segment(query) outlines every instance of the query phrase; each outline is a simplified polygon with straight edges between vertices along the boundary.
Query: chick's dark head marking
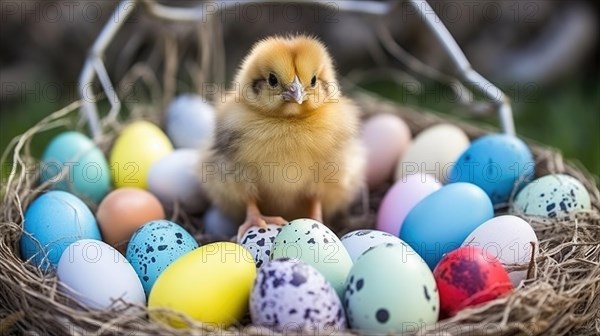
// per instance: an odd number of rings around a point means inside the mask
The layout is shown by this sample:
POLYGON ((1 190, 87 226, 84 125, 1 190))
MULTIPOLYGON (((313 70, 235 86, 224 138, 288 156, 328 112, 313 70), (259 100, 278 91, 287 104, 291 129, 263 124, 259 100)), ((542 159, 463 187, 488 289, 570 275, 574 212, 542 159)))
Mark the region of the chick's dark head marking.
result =
POLYGON ((321 42, 314 38, 301 35, 286 37, 271 37, 257 42, 243 61, 236 77, 234 85, 241 90, 239 98, 243 104, 247 105, 252 111, 273 117, 301 117, 314 113, 325 104, 337 102, 339 95, 339 86, 336 79, 332 60, 325 47, 321 42))

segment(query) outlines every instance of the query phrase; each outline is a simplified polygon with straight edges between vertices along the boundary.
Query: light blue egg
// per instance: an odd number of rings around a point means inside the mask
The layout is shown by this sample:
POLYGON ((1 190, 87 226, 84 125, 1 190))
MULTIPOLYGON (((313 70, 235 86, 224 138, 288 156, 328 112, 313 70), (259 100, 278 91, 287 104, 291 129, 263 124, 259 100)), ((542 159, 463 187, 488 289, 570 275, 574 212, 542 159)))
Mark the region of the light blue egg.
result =
POLYGON ((534 177, 535 164, 531 152, 525 143, 516 137, 504 134, 491 134, 480 138, 472 142, 468 149, 461 155, 456 164, 452 169, 448 181, 449 183, 460 182, 467 182, 472 183, 480 187, 488 194, 494 205, 505 203, 509 200, 514 188, 518 189, 534 177))
POLYGON ((460 182, 447 185, 428 196, 416 205, 408 214, 402 225, 399 237, 411 246, 427 263, 431 270, 435 267, 444 254, 458 248, 469 234, 481 224, 492 218, 494 214, 492 202, 483 190, 474 184, 460 182))
POLYGON ((192 235, 191 235, 179 225, 167 220, 157 220, 146 223, 135 232, 128 244, 126 254, 126 259, 130 262, 137 274, 144 288, 146 295, 148 295, 158 276, 172 263, 181 256, 197 248, 198 244, 192 235))
POLYGON ((99 203, 109 191, 111 178, 108 163, 102 151, 86 136, 77 132, 66 132, 59 135, 52 140, 45 150, 42 159, 42 165, 40 173, 41 182, 54 181, 52 189, 67 191, 76 195, 86 202, 99 203))
POLYGON ((213 107, 207 103, 203 97, 192 94, 187 94, 176 97, 167 108, 166 117, 166 132, 176 148, 192 148, 196 149, 208 146, 211 141, 214 132, 215 124, 215 113, 213 107))
POLYGON ((101 235, 95 219, 89 208, 77 197, 69 193, 61 191, 49 191, 36 199, 30 204, 25 213, 23 226, 24 232, 20 240, 20 248, 22 259, 31 260, 32 264, 46 271, 50 266, 56 267, 64 250, 71 244, 82 239, 90 239, 101 240, 101 235))

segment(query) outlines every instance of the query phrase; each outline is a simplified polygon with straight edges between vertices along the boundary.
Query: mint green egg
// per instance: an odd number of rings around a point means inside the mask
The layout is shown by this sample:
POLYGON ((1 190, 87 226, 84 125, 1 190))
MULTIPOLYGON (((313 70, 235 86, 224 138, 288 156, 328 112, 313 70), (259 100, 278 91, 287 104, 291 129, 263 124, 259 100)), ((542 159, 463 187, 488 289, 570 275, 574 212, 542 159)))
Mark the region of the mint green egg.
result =
POLYGON ((582 183, 573 177, 562 174, 553 174, 541 177, 533 181, 524 187, 517 195, 512 205, 512 211, 517 214, 547 218, 558 218, 568 216, 578 212, 591 210, 591 204, 590 195, 582 183))
POLYGON ((271 255, 271 260, 282 258, 298 259, 316 268, 328 281, 336 291, 340 299, 343 294, 346 278, 353 264, 350 256, 338 237, 330 229, 320 222, 310 219, 296 219, 281 228, 281 230, 274 240, 271 255))
POLYGON ((104 155, 91 139, 81 133, 70 131, 56 136, 47 147, 44 152, 40 169, 40 179, 42 183, 51 182, 51 189, 70 192, 88 203, 98 204, 109 191, 111 178, 108 164, 104 155))
POLYGON ((343 302, 349 324, 352 329, 362 331, 359 333, 386 335, 413 331, 437 321, 440 307, 439 294, 433 274, 424 260, 407 244, 401 241, 400 243, 389 243, 376 246, 368 250, 357 259, 347 278, 343 302))

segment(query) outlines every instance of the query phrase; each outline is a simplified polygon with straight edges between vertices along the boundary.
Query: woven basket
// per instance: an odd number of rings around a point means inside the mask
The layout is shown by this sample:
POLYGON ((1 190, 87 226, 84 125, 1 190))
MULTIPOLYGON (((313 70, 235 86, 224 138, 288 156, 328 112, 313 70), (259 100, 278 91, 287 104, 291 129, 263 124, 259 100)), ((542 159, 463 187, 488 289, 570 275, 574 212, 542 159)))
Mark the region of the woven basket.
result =
MULTIPOLYGON (((564 173, 575 177, 584 184, 591 196, 593 210, 567 219, 544 221, 534 218, 527 218, 539 237, 539 252, 529 266, 529 279, 510 295, 464 311, 454 317, 406 334, 447 335, 564 335, 600 335, 600 193, 593 177, 582 168, 565 161, 557 151, 542 145, 528 142, 536 160, 536 177, 552 173, 564 173)), ((1 187, 2 203, 0 214, 0 334, 81 335, 152 335, 247 334, 274 334, 269 331, 247 324, 220 331, 193 321, 190 329, 179 330, 149 321, 145 306, 125 313, 116 311, 92 311, 80 306, 59 291, 55 273, 46 274, 20 259, 18 243, 22 232, 23 214, 28 205, 45 187, 37 184, 37 177, 30 174, 38 162, 30 155, 29 146, 38 133, 61 127, 74 128, 81 127, 72 119, 83 102, 76 102, 51 115, 16 139, 3 157, 1 164, 12 172, 1 187)), ((453 118, 407 108, 357 92, 353 97, 366 115, 388 112, 401 116, 415 134, 432 125, 440 123, 452 123, 464 130, 472 139, 495 130, 476 127, 453 118)), ((380 201, 390 185, 370 193, 363 205, 359 204, 331 225, 339 235, 360 228, 373 228, 380 201)), ((176 214, 174 219, 182 224, 202 242, 208 241, 199 228, 202 223, 193 223, 183 214, 176 214)), ((104 119, 111 126, 98 143, 106 152, 122 124, 104 119)), ((156 114, 146 113, 146 117, 152 115, 156 121, 156 114)))

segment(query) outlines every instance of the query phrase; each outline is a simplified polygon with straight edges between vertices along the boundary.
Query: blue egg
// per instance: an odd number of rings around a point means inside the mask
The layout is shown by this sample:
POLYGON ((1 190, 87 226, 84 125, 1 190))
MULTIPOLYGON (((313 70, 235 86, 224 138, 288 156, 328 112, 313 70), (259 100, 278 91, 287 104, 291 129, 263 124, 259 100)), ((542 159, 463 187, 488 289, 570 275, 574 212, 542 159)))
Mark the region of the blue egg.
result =
POLYGON ((214 132, 215 124, 215 113, 213 107, 207 103, 203 97, 192 94, 187 94, 176 97, 167 108, 166 117, 166 132, 176 148, 191 148, 195 149, 207 147, 210 143, 214 132))
POLYGON ((130 262, 141 281, 146 295, 148 295, 158 276, 173 262, 181 256, 197 248, 198 244, 192 235, 191 235, 179 225, 167 220, 157 220, 146 223, 135 232, 128 244, 126 254, 126 259, 130 262))
POLYGON ((77 132, 66 132, 59 135, 52 140, 45 150, 42 159, 42 166, 40 177, 42 183, 49 181, 53 182, 52 189, 57 190, 67 191, 76 195, 86 202, 99 203, 109 191, 111 178, 108 163, 102 151, 86 136, 77 132))
POLYGON ((450 173, 448 182, 469 182, 481 187, 487 194, 495 205, 506 203, 509 199, 514 189, 518 190, 534 177, 535 163, 531 152, 525 143, 516 137, 504 134, 492 134, 480 138, 474 141, 460 157, 450 173))
POLYGON ((20 248, 22 259, 31 260, 32 264, 46 271, 51 266, 56 267, 64 250, 71 244, 82 239, 90 239, 101 240, 101 234, 95 219, 90 209, 77 197, 69 193, 61 191, 49 191, 36 199, 30 204, 25 213, 23 227, 24 232, 20 240, 20 248))
POLYGON ((426 197, 409 212, 402 225, 399 237, 411 246, 426 262, 433 270, 444 254, 458 248, 469 234, 481 224, 492 218, 494 214, 492 202, 484 191, 477 186, 469 183, 453 183, 445 186, 426 197))
POLYGON ((235 222, 235 221, 224 214, 216 207, 211 207, 206 212, 203 217, 204 229, 206 234, 215 240, 219 240, 228 241, 237 234, 240 223, 235 222))

